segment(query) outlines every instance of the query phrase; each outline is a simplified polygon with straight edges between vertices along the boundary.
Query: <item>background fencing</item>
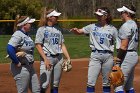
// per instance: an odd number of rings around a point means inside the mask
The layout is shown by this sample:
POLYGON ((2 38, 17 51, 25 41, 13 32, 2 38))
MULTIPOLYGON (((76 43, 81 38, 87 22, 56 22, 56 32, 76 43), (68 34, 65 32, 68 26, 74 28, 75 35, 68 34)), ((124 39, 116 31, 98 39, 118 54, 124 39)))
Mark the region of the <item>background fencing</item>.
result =
MULTIPOLYGON (((64 27, 64 32, 62 33, 68 33, 67 30, 71 29, 69 28, 78 27, 79 28, 91 23, 98 21, 95 19, 67 19, 65 20, 58 20, 60 24, 59 24, 63 29, 64 27)), ((0 35, 8 35, 13 33, 13 28, 15 20, 0 20, 0 35)), ((119 28, 122 23, 121 19, 114 19, 112 22, 112 23, 115 27, 119 28)), ((37 21, 33 24, 31 31, 31 34, 35 34, 38 27, 38 24, 39 20, 35 20, 37 21)), ((139 24, 140 20, 140 19, 137 20, 139 24)))

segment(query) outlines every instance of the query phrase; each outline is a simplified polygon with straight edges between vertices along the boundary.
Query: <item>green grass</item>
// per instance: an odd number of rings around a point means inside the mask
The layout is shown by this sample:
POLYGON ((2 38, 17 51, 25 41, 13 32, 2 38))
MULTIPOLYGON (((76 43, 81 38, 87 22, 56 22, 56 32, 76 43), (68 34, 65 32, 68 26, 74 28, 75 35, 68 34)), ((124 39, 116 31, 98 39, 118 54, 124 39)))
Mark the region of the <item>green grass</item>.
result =
MULTIPOLYGON (((69 53, 71 57, 72 58, 76 58, 89 57, 90 53, 91 49, 90 51, 89 44, 89 38, 85 36, 80 36, 69 34, 71 35, 64 35, 65 40, 65 44, 67 47, 69 53)), ((10 62, 10 59, 6 59, 4 58, 7 54, 6 50, 6 46, 11 36, 12 35, 0 35, 0 47, 1 45, 0 50, 0 63, 6 63, 10 62)), ((39 55, 36 49, 35 50, 34 54, 35 60, 39 60, 39 55)), ((32 36, 33 40, 35 36, 32 36)))
POLYGON ((89 37, 81 35, 82 36, 74 35, 66 35, 64 36, 65 40, 65 44, 67 47, 69 53, 71 57, 72 58, 76 58, 89 57, 91 51, 89 47, 89 37))
MULTIPOLYGON (((65 40, 65 44, 72 59, 75 58, 82 58, 89 57, 91 52, 91 51, 89 47, 89 37, 83 35, 79 35, 67 34, 68 35, 64 35, 65 40)), ((5 59, 4 57, 7 55, 6 50, 6 46, 11 36, 12 35, 0 35, 0 63, 6 63, 10 62, 10 59, 5 59)), ((35 47, 35 51, 34 54, 35 60, 39 60, 39 55, 35 47)), ((35 36, 35 35, 33 35, 32 37, 34 40, 35 36)), ((140 46, 139 49, 140 51, 140 46)), ((140 54, 139 51, 138 53, 140 54)))
POLYGON ((10 36, 6 35, 0 35, 0 63, 4 63, 9 62, 11 61, 9 59, 5 59, 5 57, 7 54, 6 50, 6 46, 10 38, 10 36))

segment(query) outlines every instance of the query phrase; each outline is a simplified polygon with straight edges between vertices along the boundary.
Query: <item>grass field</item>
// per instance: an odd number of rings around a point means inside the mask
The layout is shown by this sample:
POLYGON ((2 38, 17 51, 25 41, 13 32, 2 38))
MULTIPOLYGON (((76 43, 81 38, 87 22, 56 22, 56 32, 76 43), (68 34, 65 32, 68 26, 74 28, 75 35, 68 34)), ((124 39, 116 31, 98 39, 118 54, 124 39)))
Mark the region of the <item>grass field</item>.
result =
MULTIPOLYGON (((72 59, 77 58, 85 58, 89 57, 91 51, 89 47, 89 38, 87 36, 81 35, 81 36, 70 34, 71 35, 66 34, 68 35, 64 35, 65 40, 65 44, 67 47, 69 53, 72 59)), ((10 62, 10 59, 5 59, 4 57, 7 55, 6 50, 6 46, 11 36, 12 35, 0 35, 0 63, 5 63, 10 62)), ((35 60, 39 60, 39 55, 36 49, 35 50, 35 54, 34 52, 35 60)), ((35 35, 31 37, 34 39, 35 37, 35 35)))
MULTIPOLYGON (((89 57, 90 51, 91 51, 89 47, 89 41, 88 37, 83 36, 71 35, 64 35, 65 41, 65 45, 66 45, 68 50, 71 57, 72 58, 78 58, 89 57)), ((8 59, 3 58, 7 55, 6 50, 6 46, 11 36, 12 35, 0 35, 0 47, 1 45, 0 50, 0 63, 6 63, 11 61, 8 59)), ((39 60, 39 55, 36 49, 35 50, 35 54, 34 52, 35 60, 39 60)), ((33 40, 35 36, 32 36, 33 40)))

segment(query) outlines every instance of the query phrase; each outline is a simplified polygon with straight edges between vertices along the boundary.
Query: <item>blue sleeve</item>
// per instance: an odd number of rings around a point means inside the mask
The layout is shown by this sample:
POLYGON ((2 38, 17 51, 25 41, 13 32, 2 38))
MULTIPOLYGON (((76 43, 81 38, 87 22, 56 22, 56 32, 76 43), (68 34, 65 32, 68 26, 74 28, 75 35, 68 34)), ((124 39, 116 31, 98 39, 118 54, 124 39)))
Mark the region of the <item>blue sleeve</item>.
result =
POLYGON ((16 55, 15 47, 11 46, 13 45, 8 44, 7 47, 7 52, 9 55, 9 56, 13 63, 18 64, 19 62, 19 61, 16 55))

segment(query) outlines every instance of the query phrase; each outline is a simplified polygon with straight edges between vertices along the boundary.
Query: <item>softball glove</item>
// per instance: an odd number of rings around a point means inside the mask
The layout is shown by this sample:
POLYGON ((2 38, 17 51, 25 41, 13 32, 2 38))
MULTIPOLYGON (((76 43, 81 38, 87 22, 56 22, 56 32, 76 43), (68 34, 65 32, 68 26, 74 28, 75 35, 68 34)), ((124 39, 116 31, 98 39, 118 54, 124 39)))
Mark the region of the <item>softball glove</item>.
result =
POLYGON ((124 76, 122 71, 120 67, 118 66, 114 66, 110 74, 109 75, 109 79, 110 83, 113 87, 117 87, 123 85, 124 81, 124 76))
POLYGON ((71 61, 69 60, 65 60, 67 61, 64 61, 62 65, 62 70, 65 72, 67 72, 71 71, 72 67, 71 61))

